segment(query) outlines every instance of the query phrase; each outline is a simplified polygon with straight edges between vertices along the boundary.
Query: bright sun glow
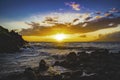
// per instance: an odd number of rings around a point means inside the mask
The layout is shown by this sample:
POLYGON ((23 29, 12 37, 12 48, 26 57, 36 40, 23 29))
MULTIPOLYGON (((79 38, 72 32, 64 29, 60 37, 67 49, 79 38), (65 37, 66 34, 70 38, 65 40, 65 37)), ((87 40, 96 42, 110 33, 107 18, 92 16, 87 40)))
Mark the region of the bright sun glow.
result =
POLYGON ((54 39, 56 39, 58 41, 62 41, 66 38, 68 37, 66 35, 61 33, 62 34, 58 34, 54 35, 54 39))

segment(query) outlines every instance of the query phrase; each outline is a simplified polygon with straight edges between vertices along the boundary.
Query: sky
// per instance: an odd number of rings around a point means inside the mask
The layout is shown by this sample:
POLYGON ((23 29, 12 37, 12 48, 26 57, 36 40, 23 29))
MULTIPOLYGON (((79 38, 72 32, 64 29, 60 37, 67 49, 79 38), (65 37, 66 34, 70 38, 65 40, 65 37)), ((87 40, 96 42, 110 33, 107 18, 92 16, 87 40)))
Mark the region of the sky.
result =
POLYGON ((50 35, 52 35, 60 33, 64 33, 71 37, 74 37, 75 35, 75 40, 69 39, 69 36, 68 39, 65 41, 86 41, 103 40, 119 41, 120 39, 118 35, 120 31, 119 19, 120 15, 120 0, 0 0, 0 25, 10 30, 14 29, 15 30, 22 34, 25 39, 28 40, 28 39, 32 41, 36 40, 39 41, 41 40, 44 41, 49 39, 49 41, 53 41, 53 40, 50 35), (113 40, 111 39, 115 36, 116 37, 118 37, 113 40), (104 33, 104 30, 108 32, 109 33, 104 33), (101 33, 104 36, 100 37, 101 33), (88 36, 88 35, 93 37, 85 37, 88 36), (32 36, 32 40, 31 37, 28 36, 32 36), (35 37, 35 36, 39 36, 39 37, 35 37), (40 35, 41 36, 43 37, 40 38, 40 35), (94 24, 90 23, 93 22, 94 24), (106 21, 106 23, 103 22, 106 21), (62 27, 62 28, 60 27, 61 25, 62 27), (96 33, 96 35, 93 34, 96 33), (96 25, 99 24, 101 25, 96 25), (112 30, 114 31, 109 31, 112 30), (33 38, 34 35, 34 40, 33 38), (71 30, 72 28, 72 32, 71 30))
POLYGON ((80 11, 78 12, 83 12, 87 9, 91 11, 106 11, 110 9, 116 7, 114 8, 119 8, 120 4, 120 1, 118 0, 0 0, 0 19, 5 20, 3 19, 10 20, 18 20, 22 19, 26 17, 28 17, 35 14, 42 14, 52 12, 56 12, 60 10, 58 9, 65 9, 65 11, 72 11, 69 6, 68 8, 64 3, 71 2, 75 2, 80 4, 80 8, 84 8, 80 11))

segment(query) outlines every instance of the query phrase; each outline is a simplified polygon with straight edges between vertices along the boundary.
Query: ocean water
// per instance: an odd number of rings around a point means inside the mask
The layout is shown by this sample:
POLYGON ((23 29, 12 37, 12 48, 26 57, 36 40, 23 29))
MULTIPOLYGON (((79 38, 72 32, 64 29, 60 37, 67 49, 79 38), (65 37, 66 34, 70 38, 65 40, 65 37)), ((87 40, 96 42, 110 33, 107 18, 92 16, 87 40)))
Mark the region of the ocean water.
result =
POLYGON ((73 51, 76 52, 85 51, 89 52, 95 50, 96 48, 100 48, 107 49, 111 52, 118 53, 120 50, 120 42, 102 42, 96 43, 92 42, 90 43, 30 43, 24 48, 20 48, 22 49, 18 52, 14 53, 1 53, 0 56, 0 76, 12 73, 13 72, 20 72, 25 71, 23 70, 27 67, 37 67, 39 62, 40 62, 41 59, 45 59, 49 64, 53 64, 56 59, 52 56, 55 55, 64 55, 68 54, 68 53, 73 51))

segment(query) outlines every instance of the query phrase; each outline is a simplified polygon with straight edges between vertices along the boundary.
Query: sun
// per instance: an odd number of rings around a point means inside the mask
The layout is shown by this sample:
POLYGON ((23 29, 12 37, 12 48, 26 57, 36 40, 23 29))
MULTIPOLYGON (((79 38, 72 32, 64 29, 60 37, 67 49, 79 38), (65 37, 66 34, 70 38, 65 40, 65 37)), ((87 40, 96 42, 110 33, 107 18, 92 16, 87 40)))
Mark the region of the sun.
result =
POLYGON ((54 35, 54 39, 56 39, 56 40, 61 42, 62 41, 68 37, 64 34, 62 33, 54 35))

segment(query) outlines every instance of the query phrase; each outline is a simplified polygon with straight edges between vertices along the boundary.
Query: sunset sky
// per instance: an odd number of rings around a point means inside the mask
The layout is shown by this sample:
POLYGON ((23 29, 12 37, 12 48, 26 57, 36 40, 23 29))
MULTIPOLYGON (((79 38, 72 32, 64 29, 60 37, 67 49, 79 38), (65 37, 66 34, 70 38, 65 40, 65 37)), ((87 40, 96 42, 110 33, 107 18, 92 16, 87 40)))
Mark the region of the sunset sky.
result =
POLYGON ((0 25, 10 30, 15 30, 21 34, 25 40, 29 41, 33 41, 52 42, 58 41, 69 42, 79 42, 98 41, 120 41, 120 0, 0 0, 0 25), (58 38, 61 37, 63 38, 58 38))

